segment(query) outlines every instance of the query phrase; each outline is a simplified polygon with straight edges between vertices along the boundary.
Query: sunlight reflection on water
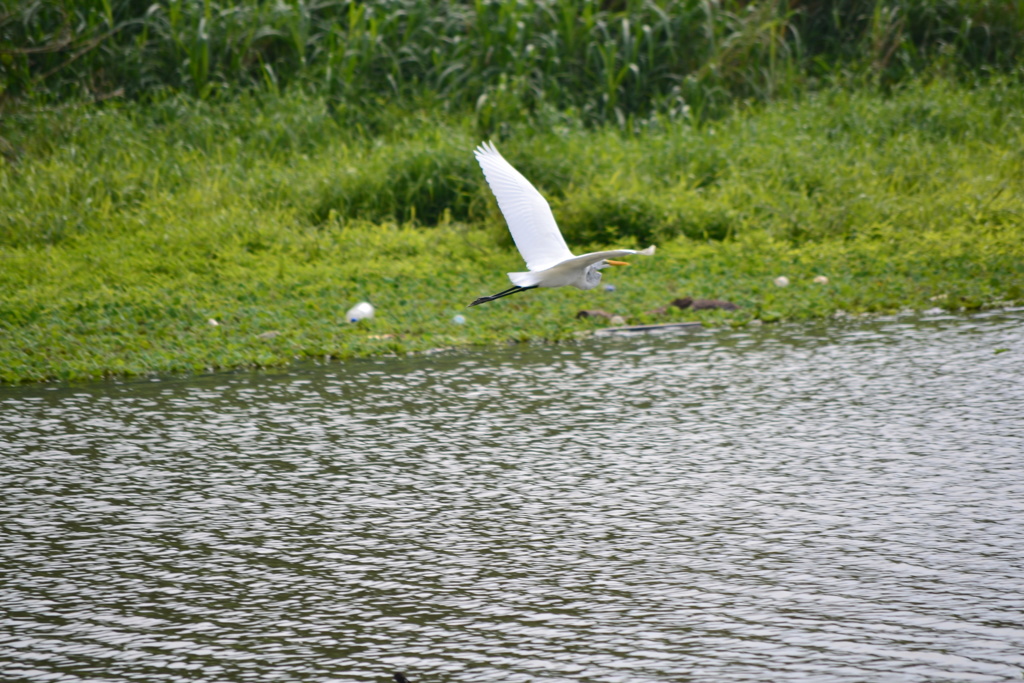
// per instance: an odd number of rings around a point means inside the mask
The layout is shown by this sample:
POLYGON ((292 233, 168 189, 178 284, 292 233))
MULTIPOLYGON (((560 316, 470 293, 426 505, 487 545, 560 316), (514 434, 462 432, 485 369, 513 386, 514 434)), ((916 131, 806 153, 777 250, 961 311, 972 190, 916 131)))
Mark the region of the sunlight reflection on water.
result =
POLYGON ((89 386, 0 389, 1 561, 0 666, 12 681, 384 681, 397 669, 419 681, 778 681, 1000 681, 1020 677, 1024 661, 1024 312, 1010 311, 963 317, 908 318, 590 341, 576 345, 302 367, 279 374, 237 374, 89 386))

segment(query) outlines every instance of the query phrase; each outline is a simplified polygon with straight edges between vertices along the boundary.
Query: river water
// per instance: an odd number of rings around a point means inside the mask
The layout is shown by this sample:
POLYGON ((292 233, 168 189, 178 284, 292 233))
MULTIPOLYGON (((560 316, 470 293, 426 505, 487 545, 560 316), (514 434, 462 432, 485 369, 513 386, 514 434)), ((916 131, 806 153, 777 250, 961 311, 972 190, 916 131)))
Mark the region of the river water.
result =
POLYGON ((89 385, 0 389, 0 667, 3 681, 119 682, 388 681, 395 670, 422 681, 1003 681, 1020 679, 1024 668, 1024 310, 964 316, 942 315, 594 339, 571 345, 303 366, 274 374, 247 373, 89 385))

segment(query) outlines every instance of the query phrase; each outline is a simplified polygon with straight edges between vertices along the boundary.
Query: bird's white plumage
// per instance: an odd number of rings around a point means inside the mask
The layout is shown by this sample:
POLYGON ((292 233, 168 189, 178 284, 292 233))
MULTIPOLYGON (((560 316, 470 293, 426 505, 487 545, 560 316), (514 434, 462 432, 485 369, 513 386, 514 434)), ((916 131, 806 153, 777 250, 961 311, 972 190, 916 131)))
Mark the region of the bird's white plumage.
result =
POLYGON ((505 218, 514 241, 531 272, 545 270, 574 257, 561 234, 548 203, 538 190, 507 161, 489 141, 476 147, 475 154, 502 213, 505 218))
POLYGON ((624 263, 610 260, 633 254, 652 255, 655 249, 653 245, 640 251, 630 250, 616 250, 597 252, 574 256, 561 235, 548 203, 532 184, 504 159, 492 143, 486 142, 476 148, 475 154, 509 227, 512 236, 529 270, 525 272, 512 272, 507 274, 515 287, 491 296, 480 297, 469 305, 474 306, 535 287, 558 287, 571 286, 584 290, 592 289, 600 284, 602 269, 612 265, 629 265, 624 263))
POLYGON ((585 289, 585 274, 588 267, 598 264, 607 259, 616 259, 639 253, 634 250, 614 250, 588 253, 580 256, 573 256, 541 271, 519 272, 507 273, 513 284, 523 287, 537 286, 546 287, 574 286, 585 289))

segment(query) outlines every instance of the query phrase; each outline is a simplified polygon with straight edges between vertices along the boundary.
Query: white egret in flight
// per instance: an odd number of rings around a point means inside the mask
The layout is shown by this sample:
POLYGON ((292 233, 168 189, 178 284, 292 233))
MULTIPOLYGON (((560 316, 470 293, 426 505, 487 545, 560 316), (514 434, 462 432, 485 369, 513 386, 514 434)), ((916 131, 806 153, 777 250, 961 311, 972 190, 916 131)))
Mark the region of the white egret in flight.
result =
POLYGON ((514 241, 526 263, 529 272, 513 272, 507 274, 514 286, 496 294, 478 298, 469 305, 474 306, 532 288, 572 286, 585 290, 597 287, 602 277, 600 270, 609 266, 621 266, 629 264, 616 259, 632 254, 651 255, 655 250, 654 245, 640 251, 626 249, 596 252, 574 257, 562 236, 547 201, 532 184, 504 159, 492 143, 486 142, 476 148, 475 154, 490 187, 506 220, 514 241))

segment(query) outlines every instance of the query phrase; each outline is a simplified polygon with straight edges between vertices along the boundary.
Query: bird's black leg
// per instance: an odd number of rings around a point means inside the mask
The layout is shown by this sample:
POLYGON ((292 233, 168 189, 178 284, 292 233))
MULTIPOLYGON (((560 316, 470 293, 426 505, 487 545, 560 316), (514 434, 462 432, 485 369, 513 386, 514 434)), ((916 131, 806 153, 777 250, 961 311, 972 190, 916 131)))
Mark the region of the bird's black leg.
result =
POLYGON ((537 288, 537 284, 533 286, 525 287, 515 286, 491 296, 486 296, 478 298, 468 305, 471 307, 519 292, 537 288))

